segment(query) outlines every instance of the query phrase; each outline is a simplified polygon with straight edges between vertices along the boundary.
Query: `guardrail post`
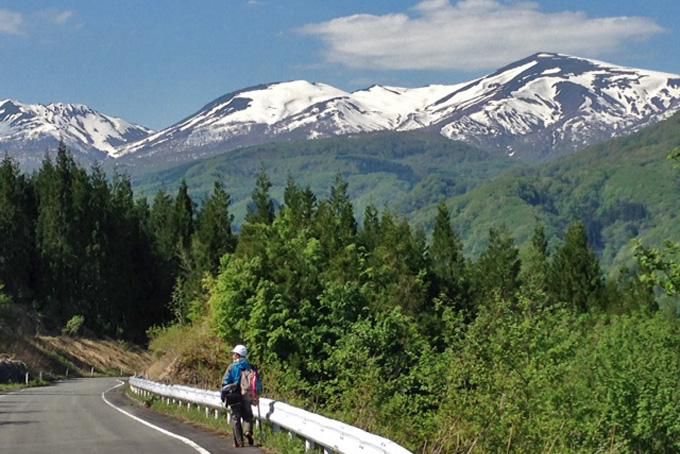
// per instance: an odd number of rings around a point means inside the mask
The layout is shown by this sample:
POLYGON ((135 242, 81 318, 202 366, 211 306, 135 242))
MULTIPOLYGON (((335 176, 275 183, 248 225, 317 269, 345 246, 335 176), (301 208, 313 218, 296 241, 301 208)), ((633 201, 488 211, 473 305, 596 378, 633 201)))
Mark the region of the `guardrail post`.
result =
POLYGON ((28 385, 29 383, 29 374, 30 373, 26 372, 25 377, 25 384, 28 385))
POLYGON ((43 378, 43 371, 40 371, 39 376, 39 381, 42 382, 43 378))
POLYGON ((217 409, 215 409, 214 412, 215 419, 218 419, 219 415, 219 410, 217 409))
POLYGON ((323 454, 332 454, 331 450, 327 448, 324 448, 323 450, 323 454))
POLYGON ((209 409, 206 405, 205 410, 205 417, 208 418, 209 416, 209 409))
POLYGON ((309 440, 305 440, 305 451, 307 452, 311 450, 315 449, 315 444, 313 441, 309 440))

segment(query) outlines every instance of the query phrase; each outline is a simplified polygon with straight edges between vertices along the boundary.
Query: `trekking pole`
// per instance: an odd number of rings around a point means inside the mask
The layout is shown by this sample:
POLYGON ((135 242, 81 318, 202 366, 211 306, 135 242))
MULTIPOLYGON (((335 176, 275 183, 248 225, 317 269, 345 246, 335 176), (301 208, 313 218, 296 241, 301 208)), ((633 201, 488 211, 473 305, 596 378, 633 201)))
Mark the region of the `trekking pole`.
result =
POLYGON ((259 399, 259 397, 257 403, 258 422, 259 430, 260 440, 262 440, 262 433, 263 433, 261 416, 260 412, 259 399))

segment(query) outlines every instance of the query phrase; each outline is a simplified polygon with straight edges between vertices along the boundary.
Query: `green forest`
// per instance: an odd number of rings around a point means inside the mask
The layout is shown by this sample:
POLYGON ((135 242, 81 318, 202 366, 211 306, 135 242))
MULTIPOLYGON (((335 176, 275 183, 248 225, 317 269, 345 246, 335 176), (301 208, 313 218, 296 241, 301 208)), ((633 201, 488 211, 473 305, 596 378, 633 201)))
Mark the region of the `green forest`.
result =
POLYGON ((538 223, 522 251, 501 221, 486 231, 483 251, 470 257, 446 203, 437 206, 431 235, 396 214, 367 204, 359 222, 345 180, 338 175, 323 198, 290 177, 279 203, 273 201, 269 176, 260 170, 239 232, 233 229, 229 190, 218 182, 198 205, 183 182, 174 196, 160 191, 150 200, 135 197, 128 178, 118 175, 109 180, 101 169, 83 170, 62 146, 53 162, 48 159, 34 175, 23 175, 9 157, 0 166, 0 280, 5 286, 1 305, 22 305, 38 314, 46 330, 78 325, 92 333, 144 342, 148 334, 151 350, 159 354, 173 346, 187 345, 181 364, 188 382, 219 383, 231 344, 246 342, 264 377, 266 394, 342 420, 392 439, 417 452, 677 452, 680 448, 680 327, 678 316, 680 245, 672 242, 654 247, 640 242, 634 249, 637 265, 611 278, 602 270, 587 224, 576 217, 565 227, 561 243, 549 242, 544 228, 538 223))
POLYGON ((569 224, 578 219, 584 221, 591 244, 606 269, 614 272, 635 262, 629 242, 636 238, 659 245, 667 238, 680 237, 680 225, 676 220, 680 189, 674 171, 665 158, 669 151, 680 145, 680 112, 672 117, 630 135, 595 145, 547 162, 527 162, 496 153, 490 153, 437 135, 420 132, 383 133, 295 142, 275 143, 245 148, 157 172, 131 168, 134 191, 152 197, 160 188, 174 193, 185 180, 191 194, 202 197, 210 193, 214 180, 229 182, 235 224, 242 224, 250 202, 250 192, 264 163, 272 184, 272 196, 277 207, 281 204, 288 177, 293 177, 298 184, 310 187, 318 197, 329 197, 330 181, 339 173, 347 181, 349 194, 359 221, 368 205, 408 218, 412 226, 431 233, 439 202, 445 201, 464 244, 466 255, 476 258, 487 247, 488 229, 504 222, 519 246, 527 245, 537 224, 543 225, 551 247, 556 247, 562 240, 569 224))

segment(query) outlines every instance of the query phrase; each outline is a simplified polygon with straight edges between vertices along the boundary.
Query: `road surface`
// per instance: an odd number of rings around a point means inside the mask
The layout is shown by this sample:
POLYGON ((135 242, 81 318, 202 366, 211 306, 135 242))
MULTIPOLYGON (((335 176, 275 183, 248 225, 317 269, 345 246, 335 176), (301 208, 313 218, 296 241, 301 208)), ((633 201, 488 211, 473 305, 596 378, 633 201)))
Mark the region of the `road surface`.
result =
POLYGON ((182 453, 236 453, 261 452, 257 448, 234 449, 230 438, 200 430, 133 404, 122 392, 122 387, 115 388, 120 382, 113 378, 95 378, 70 380, 46 387, 25 389, 15 393, 0 395, 0 453, 34 454, 43 453, 94 453, 101 454, 140 453, 159 454, 182 453), (128 413, 124 414, 116 408, 128 413))

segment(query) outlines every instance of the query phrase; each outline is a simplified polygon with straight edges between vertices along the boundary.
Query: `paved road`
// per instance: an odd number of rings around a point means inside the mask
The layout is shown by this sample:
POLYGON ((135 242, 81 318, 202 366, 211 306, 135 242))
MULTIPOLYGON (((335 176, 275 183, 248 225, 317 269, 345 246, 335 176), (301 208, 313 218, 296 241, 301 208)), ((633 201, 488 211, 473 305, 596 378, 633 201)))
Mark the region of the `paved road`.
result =
POLYGON ((237 453, 261 452, 255 448, 234 450, 231 446, 231 439, 197 429, 133 404, 122 394, 121 388, 111 389, 119 383, 116 379, 109 378, 71 380, 47 387, 26 389, 20 392, 0 396, 0 452, 24 454, 43 453, 96 453, 100 454, 139 453, 159 454, 182 453, 237 453), (114 409, 103 400, 103 395, 113 405, 152 424, 188 440, 188 444, 152 428, 114 409))

